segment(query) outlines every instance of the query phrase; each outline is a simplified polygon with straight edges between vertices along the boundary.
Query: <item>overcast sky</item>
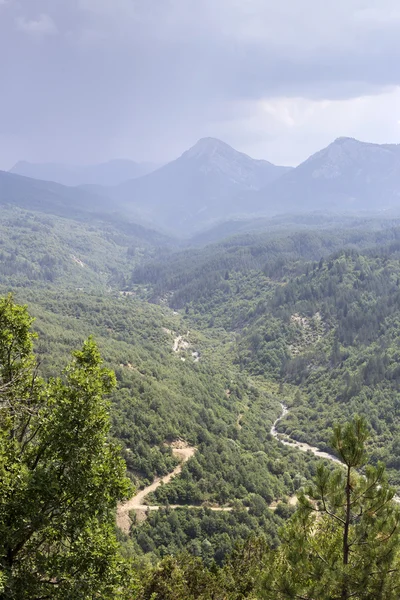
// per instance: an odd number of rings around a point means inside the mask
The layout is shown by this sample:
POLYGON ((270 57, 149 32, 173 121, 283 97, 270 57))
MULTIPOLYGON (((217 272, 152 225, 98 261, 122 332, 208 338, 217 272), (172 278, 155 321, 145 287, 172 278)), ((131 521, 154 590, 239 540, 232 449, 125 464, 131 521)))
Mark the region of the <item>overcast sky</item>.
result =
POLYGON ((174 158, 205 135, 218 137, 250 155, 280 164, 296 164, 340 135, 381 143, 400 142, 400 0, 0 0, 0 168, 10 168, 18 159, 88 163, 119 157, 160 162, 174 158))

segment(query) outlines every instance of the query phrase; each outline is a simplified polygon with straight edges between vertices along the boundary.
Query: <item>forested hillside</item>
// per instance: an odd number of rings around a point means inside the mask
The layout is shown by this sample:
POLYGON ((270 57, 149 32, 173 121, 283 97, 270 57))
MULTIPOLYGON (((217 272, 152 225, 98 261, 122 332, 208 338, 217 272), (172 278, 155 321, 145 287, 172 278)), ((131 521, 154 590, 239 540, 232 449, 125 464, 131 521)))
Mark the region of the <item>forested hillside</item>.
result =
MULTIPOLYGON (((157 492, 157 504, 203 504, 230 505, 238 499, 238 507, 253 506, 255 513, 244 513, 245 519, 241 529, 235 525, 243 518, 243 513, 214 514, 215 526, 231 533, 230 542, 225 541, 223 551, 216 537, 213 543, 211 556, 226 556, 238 534, 243 541, 251 532, 261 528, 274 540, 277 534, 277 520, 265 520, 270 502, 287 499, 315 470, 315 460, 288 449, 283 451, 270 434, 271 425, 281 411, 277 385, 252 378, 239 370, 232 360, 235 343, 228 334, 217 330, 205 334, 195 330, 187 331, 187 325, 178 314, 165 307, 154 306, 129 296, 58 292, 29 292, 20 290, 15 298, 28 302, 35 319, 35 329, 40 333, 36 348, 43 373, 50 376, 56 374, 65 362, 69 351, 92 333, 106 362, 116 373, 118 388, 113 394, 113 434, 122 444, 123 452, 132 480, 138 485, 150 482, 154 476, 168 473, 176 463, 168 442, 181 438, 197 447, 196 457, 184 467, 182 476, 157 492), (189 345, 174 353, 174 341, 180 333, 189 345), (200 354, 200 360, 196 361, 193 352, 200 354)), ((192 516, 199 523, 197 533, 182 544, 175 535, 163 541, 164 551, 158 546, 157 553, 163 554, 206 538, 200 524, 211 516, 196 510, 192 516)), ((152 549, 143 530, 137 541, 145 552, 152 549)), ((162 521, 149 521, 146 527, 161 528, 162 521)))
POLYGON ((0 225, 0 283, 8 285, 10 290, 16 287, 46 286, 52 284, 66 288, 80 287, 86 290, 95 288, 104 290, 111 286, 118 289, 123 289, 134 265, 145 257, 151 257, 161 245, 168 247, 172 242, 164 236, 135 224, 123 222, 116 217, 103 220, 99 217, 73 219, 36 211, 28 211, 15 206, 2 207, 2 219, 0 225))
MULTIPOLYGON (((365 417, 372 431, 366 443, 371 465, 386 464, 391 484, 399 486, 398 365, 398 341, 400 261, 400 229, 381 224, 346 229, 277 231, 237 236, 204 248, 177 250, 169 239, 128 224, 78 221, 11 208, 4 212, 0 294, 13 291, 17 302, 27 303, 39 338, 33 342, 40 374, 46 380, 61 373, 71 351, 93 335, 106 366, 115 372, 117 387, 110 392, 111 437, 119 446, 130 479, 138 491, 177 467, 179 459, 173 449, 178 442, 192 447, 194 455, 182 467, 182 473, 144 498, 145 503, 159 509, 132 511, 129 535, 117 531, 121 550, 137 577, 137 598, 212 598, 214 588, 222 599, 272 597, 268 585, 281 594, 282 581, 265 580, 265 567, 281 546, 283 523, 292 536, 301 513, 296 510, 296 493, 301 495, 319 474, 318 459, 312 452, 303 452, 288 440, 304 442, 333 454, 332 427, 349 420, 357 413, 365 417), (184 578, 187 571, 197 572, 201 588, 178 588, 175 578, 184 578), (247 572, 245 589, 235 596, 240 568, 247 572)), ((333 467, 331 460, 325 460, 328 475, 333 467)))
POLYGON ((81 350, 74 352, 69 365, 60 376, 49 379, 40 375, 33 350, 32 320, 25 307, 16 305, 10 295, 0 301, 1 426, 0 447, 0 595, 5 599, 30 598, 87 598, 94 597, 146 600, 229 599, 337 598, 366 600, 375 597, 387 600, 394 598, 400 582, 399 499, 388 484, 384 464, 370 465, 366 443, 371 434, 364 418, 356 417, 344 426, 335 425, 330 443, 339 465, 332 469, 322 463, 313 470, 312 483, 298 479, 298 507, 277 537, 275 526, 294 512, 281 505, 269 507, 260 495, 251 494, 247 510, 237 502, 230 514, 213 515, 212 509, 180 509, 168 506, 153 513, 144 524, 133 525, 131 540, 121 538, 119 544, 113 524, 115 504, 130 495, 131 491, 118 445, 110 436, 110 393, 116 385, 115 374, 103 364, 99 350, 92 337, 84 341, 81 350), (152 565, 148 560, 156 555, 166 557, 152 565), (146 559, 138 560, 140 550, 147 553, 146 559))
POLYGON ((398 483, 397 466, 398 426, 396 417, 398 408, 398 349, 397 322, 400 316, 398 296, 400 279, 399 230, 395 228, 377 232, 357 232, 351 231, 293 234, 272 239, 259 235, 242 236, 205 249, 175 254, 162 261, 137 267, 131 279, 139 284, 152 283, 152 300, 166 299, 172 308, 183 308, 187 319, 193 321, 204 330, 220 327, 235 334, 235 364, 247 373, 276 381, 283 390, 286 383, 296 390, 295 404, 280 428, 296 440, 309 442, 324 449, 333 423, 359 412, 368 418, 375 432, 373 460, 383 459, 390 469, 392 481, 398 483))
POLYGON ((365 253, 342 251, 317 264, 305 265, 303 271, 283 287, 277 288, 271 298, 266 312, 251 324, 242 345, 244 362, 253 372, 272 373, 285 381, 295 384, 301 392, 301 398, 285 423, 285 430, 296 438, 321 445, 333 423, 356 413, 366 415, 376 433, 377 447, 373 455, 374 460, 382 459, 392 469, 391 476, 398 484, 398 438, 399 378, 398 334, 400 265, 399 242, 394 242, 365 253), (271 313, 271 319, 265 319, 265 315, 271 313))

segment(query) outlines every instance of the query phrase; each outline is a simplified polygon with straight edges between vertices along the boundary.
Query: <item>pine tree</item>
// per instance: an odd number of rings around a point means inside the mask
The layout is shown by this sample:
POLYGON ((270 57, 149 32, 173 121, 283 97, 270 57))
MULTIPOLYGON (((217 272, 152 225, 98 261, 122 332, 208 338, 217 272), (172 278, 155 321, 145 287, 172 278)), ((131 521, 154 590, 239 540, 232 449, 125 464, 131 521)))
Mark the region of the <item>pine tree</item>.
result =
POLYGON ((282 546, 271 555, 272 561, 263 582, 263 594, 265 598, 277 600, 292 599, 307 600, 392 600, 400 596, 399 530, 400 510, 394 499, 394 491, 388 484, 383 464, 374 467, 368 464, 365 444, 369 433, 364 420, 358 417, 344 427, 335 427, 331 444, 344 466, 332 470, 321 464, 318 468, 315 483, 299 499, 299 509, 283 533, 282 546))

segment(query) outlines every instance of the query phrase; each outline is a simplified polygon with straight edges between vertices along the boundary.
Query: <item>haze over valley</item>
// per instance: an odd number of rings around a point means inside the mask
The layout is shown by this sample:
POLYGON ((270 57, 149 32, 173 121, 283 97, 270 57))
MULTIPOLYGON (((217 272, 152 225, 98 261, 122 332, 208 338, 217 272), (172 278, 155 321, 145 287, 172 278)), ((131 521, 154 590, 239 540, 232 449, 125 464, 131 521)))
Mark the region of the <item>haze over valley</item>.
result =
POLYGON ((338 138, 295 168, 278 166, 264 160, 255 160, 215 138, 204 138, 172 162, 141 175, 129 163, 123 169, 117 160, 104 165, 69 171, 75 174, 74 186, 65 186, 68 171, 66 167, 48 165, 17 163, 9 173, 25 178, 1 175, 2 191, 0 201, 35 209, 35 190, 43 190, 40 202, 51 202, 45 210, 67 215, 69 209, 86 213, 113 213, 164 232, 178 238, 184 238, 232 220, 243 222, 259 217, 272 217, 278 215, 303 215, 317 212, 337 215, 396 214, 400 207, 400 146, 393 144, 373 144, 349 138, 338 138), (47 182, 35 183, 32 178, 40 181, 44 175, 47 182), (24 187, 33 191, 21 194, 24 187), (112 164, 115 168, 114 173, 110 173, 112 164), (45 200, 46 194, 52 200, 45 200))

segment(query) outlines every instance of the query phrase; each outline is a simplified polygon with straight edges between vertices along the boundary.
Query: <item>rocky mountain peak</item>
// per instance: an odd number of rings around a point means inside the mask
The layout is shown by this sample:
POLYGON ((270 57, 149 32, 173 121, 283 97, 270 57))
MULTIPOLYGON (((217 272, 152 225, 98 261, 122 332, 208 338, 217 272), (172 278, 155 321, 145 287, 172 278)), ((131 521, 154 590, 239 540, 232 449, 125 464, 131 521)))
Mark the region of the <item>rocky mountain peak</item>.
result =
POLYGON ((195 145, 183 153, 182 158, 191 159, 210 159, 216 156, 238 154, 240 154, 224 142, 216 138, 208 137, 200 139, 195 145))

